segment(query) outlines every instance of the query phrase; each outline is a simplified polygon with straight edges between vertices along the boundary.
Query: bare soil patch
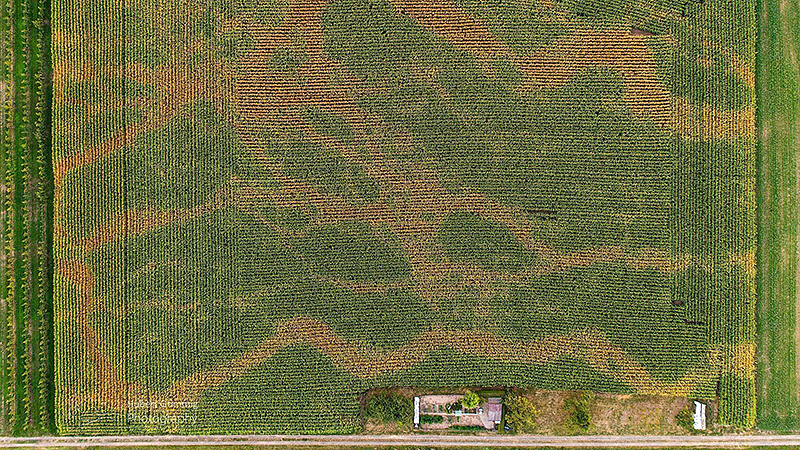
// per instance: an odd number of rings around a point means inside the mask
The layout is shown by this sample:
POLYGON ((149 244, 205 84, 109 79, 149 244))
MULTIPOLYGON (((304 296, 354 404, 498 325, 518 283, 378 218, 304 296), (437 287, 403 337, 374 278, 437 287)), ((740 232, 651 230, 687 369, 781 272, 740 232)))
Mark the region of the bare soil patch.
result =
MULTIPOLYGON (((647 434, 651 435, 686 434, 686 430, 677 425, 675 417, 678 413, 692 404, 688 397, 672 397, 652 395, 598 394, 591 409, 591 426, 587 433, 594 434, 647 434)), ((565 400, 578 394, 572 391, 553 391, 531 390, 525 393, 536 406, 540 413, 537 419, 537 434, 566 434, 568 414, 565 408, 565 400)))

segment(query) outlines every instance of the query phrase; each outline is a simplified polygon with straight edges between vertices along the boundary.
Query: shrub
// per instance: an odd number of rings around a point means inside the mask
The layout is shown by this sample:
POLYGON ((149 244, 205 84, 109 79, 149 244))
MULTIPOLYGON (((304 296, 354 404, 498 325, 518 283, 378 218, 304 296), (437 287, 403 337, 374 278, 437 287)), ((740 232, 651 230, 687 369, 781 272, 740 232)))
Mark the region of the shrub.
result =
POLYGON ((506 423, 513 428, 516 433, 530 433, 535 431, 536 425, 536 420, 539 413, 532 401, 527 397, 516 392, 510 392, 504 397, 503 401, 505 408, 505 419, 506 423))
POLYGON ((413 414, 413 403, 411 399, 394 393, 378 394, 368 399, 365 411, 365 416, 385 422, 410 420, 413 414))
POLYGON ((443 423, 444 417, 439 415, 421 415, 420 418, 420 423, 423 424, 434 424, 443 423))
POLYGON ((465 409, 474 409, 480 404, 481 400, 479 396, 475 393, 471 391, 467 391, 461 399, 461 403, 465 409))
POLYGON ((590 409, 595 398, 595 394, 590 392, 581 392, 578 396, 565 399, 565 408, 568 414, 568 419, 567 423, 568 427, 571 431, 576 431, 583 432, 587 431, 591 424, 591 414, 590 409))
POLYGON ((481 431, 485 430, 485 428, 481 426, 471 425, 453 425, 449 427, 450 430, 469 431, 481 431))
POLYGON ((678 412, 676 416, 675 415, 676 424, 685 430, 689 432, 695 432, 694 427, 694 421, 692 408, 688 407, 678 412))

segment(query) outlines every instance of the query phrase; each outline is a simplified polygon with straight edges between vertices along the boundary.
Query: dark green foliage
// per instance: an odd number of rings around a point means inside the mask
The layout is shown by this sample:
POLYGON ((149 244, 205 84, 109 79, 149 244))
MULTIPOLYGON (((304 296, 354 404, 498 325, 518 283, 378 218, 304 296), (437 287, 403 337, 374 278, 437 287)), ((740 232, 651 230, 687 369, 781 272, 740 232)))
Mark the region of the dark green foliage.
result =
MULTIPOLYGON (((113 52, 101 58, 64 55, 65 67, 110 67, 157 80, 149 89, 131 82, 129 92, 119 92, 120 77, 66 85, 77 101, 62 105, 62 158, 128 130, 128 144, 66 175, 62 186, 63 261, 90 265, 91 297, 69 281, 60 280, 60 354, 81 366, 61 365, 68 394, 61 399, 61 432, 202 433, 329 433, 358 431, 359 392, 382 386, 521 386, 631 393, 640 387, 618 374, 633 360, 657 386, 672 387, 705 368, 711 373, 692 386, 692 394, 711 398, 719 387, 721 420, 745 426, 752 418, 752 381, 743 357, 752 342, 752 274, 734 260, 752 253, 754 242, 754 154, 748 139, 697 140, 671 128, 673 117, 654 117, 648 105, 633 104, 629 71, 589 64, 562 83, 532 80, 530 62, 558 38, 590 28, 664 33, 691 27, 668 38, 640 38, 663 63, 659 74, 669 90, 692 104, 727 109, 748 105, 752 98, 721 53, 705 39, 732 35, 712 13, 731 14, 730 1, 683 8, 669 0, 556 1, 553 8, 516 0, 456 1, 509 47, 487 56, 415 19, 413 10, 382 0, 333 0, 323 5, 292 5, 290 25, 276 31, 289 8, 284 0, 214 1, 183 19, 187 5, 137 5, 105 15, 114 30, 93 30, 62 11, 65 42, 81 42, 77 55, 113 52), (70 399, 97 398, 92 336, 70 339, 90 324, 115 376, 135 388, 125 395, 161 397, 182 380, 214 370, 200 404, 185 413, 190 422, 162 427, 157 407, 144 422, 70 399), (520 351, 544 339, 573 339, 576 346, 539 360, 520 351), (202 83, 201 99, 173 112, 158 103, 178 96, 183 81, 202 83), (440 336, 479 336, 490 334, 480 355, 453 349, 440 336), (610 361, 583 354, 596 347, 609 350, 610 361), (80 239, 98 234, 110 242, 90 246, 80 239), (311 27, 321 7, 322 36, 311 27), (103 416, 98 426, 83 424, 95 413, 103 416), (175 115, 161 124, 151 118, 168 112, 175 115), (412 352, 390 353, 412 342, 412 352), (170 80, 174 72, 198 78, 170 80), (147 113, 123 104, 149 105, 147 113), (299 322, 310 328, 286 334, 299 322), (87 30, 84 40, 70 29, 87 30)), ((568 404, 569 432, 591 431, 591 399, 582 393, 568 404)), ((409 398, 366 403, 367 414, 409 422, 409 398)), ((515 429, 532 430, 533 406, 517 397, 515 429)), ((729 50, 748 61, 746 43, 729 50)), ((105 3, 90 14, 108 13, 105 3)))
POLYGON ((403 279, 409 276, 411 269, 401 252, 390 243, 376 235, 368 223, 356 221, 349 221, 312 230, 304 237, 297 240, 295 246, 319 277, 347 282, 374 280, 390 281, 403 279))
POLYGON ((442 41, 429 31, 423 29, 413 19, 396 14, 390 4, 382 0, 336 0, 329 4, 322 16, 322 23, 325 34, 324 41, 326 53, 337 59, 342 60, 346 66, 352 68, 356 74, 376 79, 386 76, 397 79, 407 72, 410 63, 416 62, 434 64, 442 60, 441 48, 436 44, 442 41))
POLYGON ((395 373, 387 373, 375 378, 374 382, 376 386, 396 386, 401 385, 434 387, 441 386, 442 380, 448 380, 448 384, 455 386, 465 386, 474 385, 476 380, 480 380, 483 385, 535 386, 542 389, 561 390, 588 389, 598 389, 605 392, 632 393, 632 389, 614 378, 590 366, 584 360, 565 355, 539 365, 532 365, 526 362, 505 362, 498 369, 497 361, 491 358, 472 355, 446 348, 431 351, 424 360, 408 369, 395 373))
MULTIPOLYGON (((621 347, 654 374, 664 374, 665 379, 676 380, 686 373, 682 369, 706 364, 705 356, 695 350, 705 344, 707 337, 703 328, 685 324, 684 310, 672 304, 667 288, 668 278, 665 274, 651 270, 635 270, 623 264, 597 264, 589 267, 577 267, 531 279, 512 288, 507 298, 491 299, 490 304, 495 323, 503 324, 496 332, 513 339, 534 339, 552 334, 566 334, 574 332, 583 323, 590 323, 613 343, 621 347), (645 341, 636 336, 648 336, 645 341)), ((697 388, 706 395, 713 395, 713 385, 709 384, 697 388)))
POLYGON ((672 276, 673 289, 672 296, 672 304, 678 307, 682 307, 685 310, 686 320, 693 323, 705 325, 709 323, 713 312, 712 305, 712 286, 708 281, 713 276, 710 272, 701 267, 693 266, 672 276))
POLYGON ((309 225, 310 219, 308 215, 303 209, 296 207, 279 208, 268 204, 256 208, 263 218, 283 229, 295 231, 304 229, 309 225))
POLYGON ((250 434, 265 434, 354 433, 360 428, 357 419, 359 413, 358 392, 365 389, 362 381, 333 365, 330 360, 312 349, 304 346, 290 346, 243 375, 205 393, 197 407, 186 414, 188 419, 197 418, 185 427, 187 432, 202 434, 229 433, 231 429, 250 434), (319 383, 319 373, 325 373, 325 383, 319 383), (237 411, 233 413, 220 414, 220 411, 237 411), (263 420, 269 416, 273 420, 263 420))
POLYGON ((0 134, 0 435, 29 436, 53 433, 55 429, 54 407, 53 298, 52 232, 53 218, 53 192, 51 150, 51 113, 50 10, 46 0, 4 2, 0 12, 0 134))
POLYGON ((571 12, 577 19, 585 22, 596 28, 603 28, 617 26, 623 24, 654 33, 664 32, 668 23, 666 19, 675 17, 682 11, 687 3, 694 0, 557 0, 558 4, 571 12))
POLYGON ((468 54, 459 52, 382 4, 338 1, 331 4, 323 17, 328 52, 351 70, 367 77, 364 86, 380 87, 379 96, 365 89, 358 99, 362 107, 416 136, 423 150, 408 157, 434 158, 444 186, 455 192, 465 188, 477 189, 500 202, 519 207, 536 218, 547 218, 537 225, 537 237, 561 250, 588 248, 618 242, 632 247, 664 245, 662 237, 667 234, 668 152, 669 140, 650 123, 604 105, 609 101, 619 101, 623 91, 621 77, 611 69, 586 69, 561 88, 543 91, 537 95, 526 95, 510 90, 515 81, 497 83, 485 74, 468 54), (401 67, 409 61, 423 60, 438 71, 437 81, 448 96, 443 99, 429 83, 386 66, 401 67), (358 46, 358 42, 377 38, 383 43, 381 53, 372 53, 373 48, 358 46), (357 19, 364 25, 346 25, 357 19), (416 40, 413 47, 409 46, 409 37, 416 40))
POLYGON ((324 135, 336 138, 345 143, 351 143, 355 137, 352 129, 345 119, 332 113, 316 107, 303 109, 303 118, 311 123, 318 132, 324 135))
POLYGON ((512 90, 518 88, 522 80, 522 75, 520 69, 511 61, 507 59, 497 59, 494 63, 494 76, 498 83, 505 89, 512 90))
POLYGON ((757 3, 759 21, 757 71, 757 120, 759 124, 758 170, 759 240, 758 247, 758 327, 757 352, 758 372, 756 378, 758 398, 758 428, 783 432, 795 432, 800 429, 800 373, 797 362, 799 356, 797 299, 800 289, 800 255, 795 251, 800 245, 800 202, 797 194, 798 164, 800 157, 800 131, 798 127, 800 105, 795 94, 800 90, 800 67, 796 62, 796 49, 800 48, 800 6, 795 2, 773 2, 762 0, 757 3))
MULTIPOLYGON (((129 378, 154 389, 160 389, 193 373, 223 362, 221 350, 226 349, 233 353, 259 344, 265 336, 273 332, 273 323, 255 307, 250 313, 237 303, 236 297, 252 290, 254 286, 264 288, 250 269, 254 263, 262 264, 272 286, 292 282, 303 267, 301 261, 280 243, 277 235, 264 225, 235 210, 223 209, 213 214, 186 221, 175 227, 163 228, 151 233, 131 238, 126 242, 129 276, 122 278, 97 279, 95 290, 98 296, 111 302, 100 318, 111 323, 116 319, 113 314, 105 315, 117 299, 115 293, 125 290, 129 311, 125 318, 127 330, 142 337, 125 345, 119 352, 127 352, 129 378), (194 258, 198 254, 204 254, 205 258, 194 258)), ((118 273, 114 256, 120 248, 108 245, 94 255, 92 265, 98 273, 118 273)))
POLYGON ((295 74, 301 65, 307 61, 307 57, 305 53, 292 48, 278 48, 273 53, 269 61, 269 66, 271 70, 279 71, 283 71, 295 74))
POLYGON ((754 380, 744 378, 730 373, 725 373, 720 378, 718 391, 719 413, 719 417, 724 420, 723 425, 728 425, 738 429, 744 429, 752 427, 756 419, 756 394, 754 380))
MULTIPOLYGON (((260 136, 269 155, 279 161, 290 176, 311 183, 324 193, 334 194, 356 204, 375 201, 378 197, 379 189, 378 182, 368 175, 362 166, 345 160, 337 149, 324 146, 305 137, 302 131, 288 126, 266 127, 260 136)), ((340 123, 337 131, 347 133, 340 123)))
POLYGON ((444 419, 444 416, 438 415, 430 415, 422 414, 424 415, 420 415, 420 423, 423 424, 438 424, 443 423, 444 419))
MULTIPOLYGON (((128 352, 130 377, 147 386, 161 388, 193 373, 224 362, 224 350, 235 354, 258 345, 265 337, 275 332, 275 323, 303 315, 324 321, 345 339, 388 348, 404 344, 433 323, 434 317, 418 296, 407 290, 391 290, 385 293, 356 293, 344 288, 310 279, 312 272, 299 254, 282 244, 278 235, 268 227, 244 213, 231 209, 223 209, 213 214, 128 240, 127 247, 130 276, 127 280, 110 278, 104 282, 97 280, 96 293, 109 302, 106 311, 113 311, 115 293, 125 288, 130 312, 126 318, 126 327, 133 333, 147 336, 118 350, 128 352), (192 258, 197 254, 206 254, 208 258, 192 258), (164 263, 166 255, 171 255, 171 263, 164 263)), ((120 271, 113 256, 120 249, 109 246, 101 249, 93 258, 92 265, 100 274, 120 271)), ((100 317, 111 322, 116 316, 104 312, 100 317)), ((324 247, 328 242, 308 240, 324 247)), ((351 243, 348 237, 341 244, 351 243)))
POLYGON ((567 416, 566 426, 568 431, 575 432, 586 432, 592 424, 592 414, 591 409, 595 399, 595 394, 588 392, 582 392, 574 396, 566 398, 564 405, 567 416))
POLYGON ((211 201, 220 187, 237 171, 236 166, 241 148, 239 137, 210 105, 200 103, 192 106, 161 129, 132 142, 124 155, 125 179, 127 191, 127 201, 130 207, 141 208, 148 206, 163 210, 192 207, 211 201), (191 189, 186 188, 191 182, 191 189))
POLYGON ((457 3, 485 23, 493 33, 506 43, 517 53, 525 55, 541 49, 551 44, 560 36, 567 33, 568 29, 556 21, 556 13, 553 9, 544 7, 537 3, 518 0, 494 0, 490 1, 472 0, 458 0, 457 3))
POLYGON ((71 208, 76 213, 67 215, 63 219, 65 226, 70 227, 74 236, 78 238, 90 238, 99 224, 108 223, 113 215, 111 205, 121 205, 123 194, 123 182, 122 161, 121 155, 113 155, 98 164, 93 164, 73 173, 68 174, 63 181, 64 193, 61 202, 55 204, 55 209, 71 208))
MULTIPOLYGON (((410 398, 394 393, 379 393, 368 398, 364 412, 365 417, 377 420, 383 422, 410 422, 413 415, 413 402, 410 398)), ((422 415, 419 420, 423 421, 423 417, 431 417, 422 415)))
POLYGON ((504 271, 519 271, 532 266, 536 260, 536 255, 533 251, 525 249, 522 243, 503 225, 490 219, 486 219, 473 212, 452 212, 442 222, 439 227, 438 238, 445 250, 445 254, 451 259, 475 264, 487 270, 504 271))

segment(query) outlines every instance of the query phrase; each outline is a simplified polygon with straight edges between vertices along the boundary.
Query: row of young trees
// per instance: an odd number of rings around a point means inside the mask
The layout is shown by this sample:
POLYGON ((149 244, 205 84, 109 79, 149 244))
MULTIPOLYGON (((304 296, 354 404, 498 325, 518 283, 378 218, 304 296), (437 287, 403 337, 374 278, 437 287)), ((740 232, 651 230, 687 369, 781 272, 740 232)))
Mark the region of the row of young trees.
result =
POLYGON ((0 106, 0 294, 0 434, 33 435, 52 432, 54 428, 53 406, 52 289, 52 171, 50 157, 50 44, 47 3, 40 0, 6 0, 0 6, 0 106))

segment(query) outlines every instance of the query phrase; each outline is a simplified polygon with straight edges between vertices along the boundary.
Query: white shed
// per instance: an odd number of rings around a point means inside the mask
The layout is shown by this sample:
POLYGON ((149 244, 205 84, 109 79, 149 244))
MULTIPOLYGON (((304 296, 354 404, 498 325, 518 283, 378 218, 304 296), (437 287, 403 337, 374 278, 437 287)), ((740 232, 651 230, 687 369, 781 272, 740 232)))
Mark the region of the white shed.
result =
POLYGON ((420 422, 420 399, 417 395, 414 398, 414 427, 418 429, 420 422))
POLYGON ((706 430, 706 405, 698 401, 694 401, 694 412, 693 416, 694 422, 694 429, 699 430, 706 430))

